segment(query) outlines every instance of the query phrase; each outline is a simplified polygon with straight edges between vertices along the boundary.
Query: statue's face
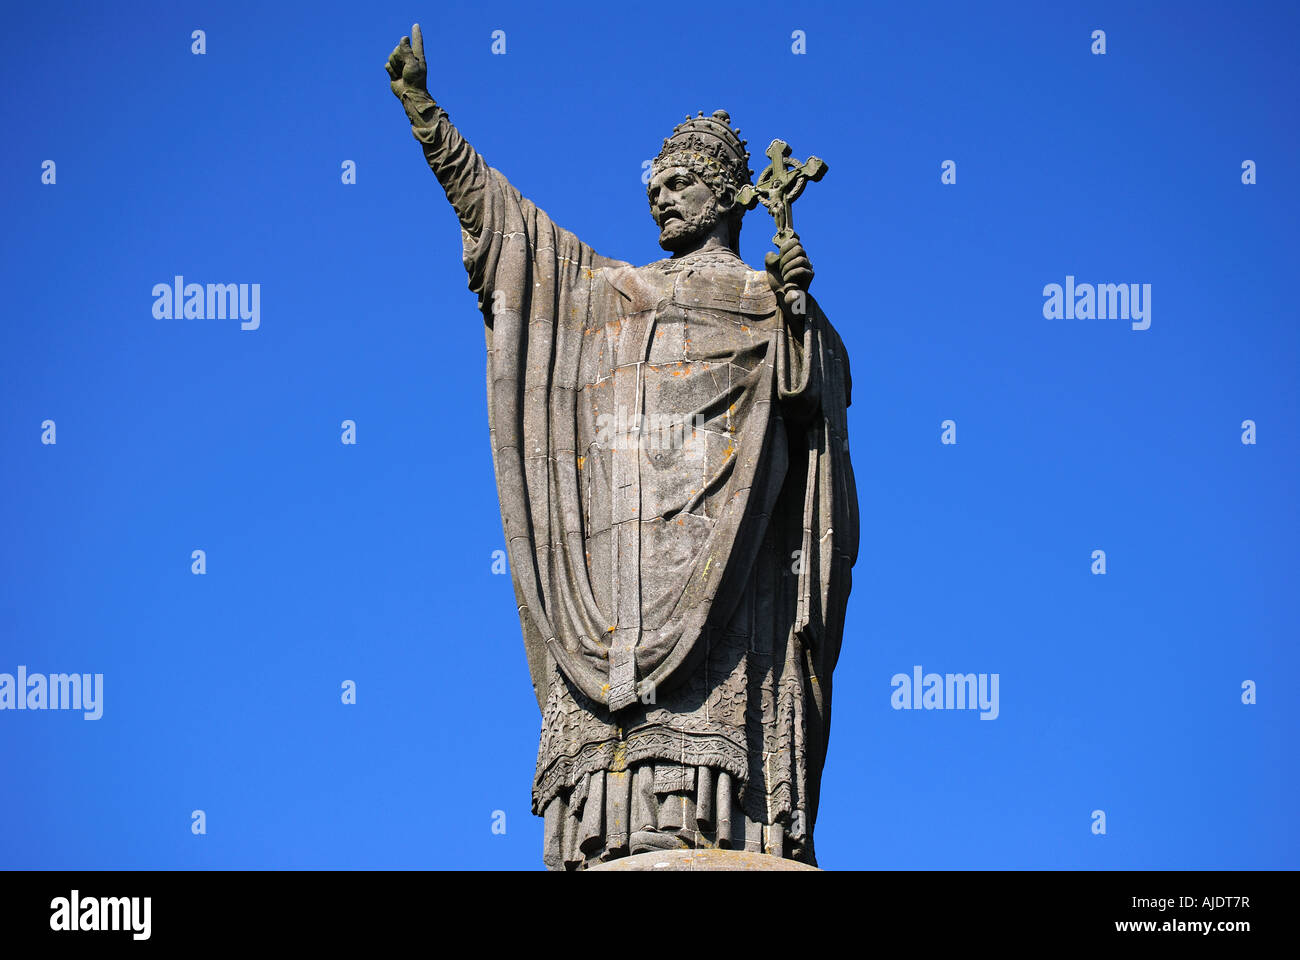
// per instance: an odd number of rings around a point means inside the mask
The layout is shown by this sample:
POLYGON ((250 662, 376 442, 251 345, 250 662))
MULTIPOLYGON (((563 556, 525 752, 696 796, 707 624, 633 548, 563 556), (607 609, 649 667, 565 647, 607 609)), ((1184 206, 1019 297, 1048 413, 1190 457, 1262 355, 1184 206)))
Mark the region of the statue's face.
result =
POLYGON ((711 232, 722 217, 718 199, 706 182, 687 167, 677 166, 663 169, 653 176, 647 189, 653 218, 660 228, 659 243, 663 249, 672 252, 691 247, 711 232))

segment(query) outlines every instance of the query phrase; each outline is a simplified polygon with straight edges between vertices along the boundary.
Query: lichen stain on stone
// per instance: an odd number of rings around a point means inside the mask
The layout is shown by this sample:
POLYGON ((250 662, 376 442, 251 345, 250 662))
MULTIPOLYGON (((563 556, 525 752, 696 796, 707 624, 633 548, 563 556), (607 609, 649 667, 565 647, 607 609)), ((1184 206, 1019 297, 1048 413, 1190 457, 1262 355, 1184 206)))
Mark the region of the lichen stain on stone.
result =
POLYGON ((614 745, 613 754, 608 771, 610 773, 623 773, 626 769, 626 741, 620 739, 618 743, 614 745))

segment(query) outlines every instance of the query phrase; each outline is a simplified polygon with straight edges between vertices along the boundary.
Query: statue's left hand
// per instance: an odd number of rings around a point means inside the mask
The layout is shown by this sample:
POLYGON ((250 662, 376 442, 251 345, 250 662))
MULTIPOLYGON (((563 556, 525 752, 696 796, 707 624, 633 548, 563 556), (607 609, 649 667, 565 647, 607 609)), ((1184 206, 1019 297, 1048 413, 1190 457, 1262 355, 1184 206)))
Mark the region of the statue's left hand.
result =
POLYGON ((793 310, 809 287, 814 276, 814 271, 797 234, 784 241, 779 250, 765 254, 765 263, 769 283, 788 313, 793 310))

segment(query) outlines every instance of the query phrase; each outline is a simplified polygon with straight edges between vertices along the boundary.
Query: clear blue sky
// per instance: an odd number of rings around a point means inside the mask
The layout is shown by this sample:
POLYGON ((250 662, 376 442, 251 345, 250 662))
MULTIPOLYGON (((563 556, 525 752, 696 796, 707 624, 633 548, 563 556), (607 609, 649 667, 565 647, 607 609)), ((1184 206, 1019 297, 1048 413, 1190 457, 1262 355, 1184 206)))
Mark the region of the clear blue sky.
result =
MULTIPOLYGON (((831 165, 799 202, 796 221, 817 272, 813 290, 848 344, 855 378, 850 422, 864 536, 840 664, 817 847, 825 867, 1300 868, 1297 816, 1297 420, 1297 8, 1181 3, 789 5, 131 3, 7 4, 0 44, 3 322, 0 339, 0 671, 103 673, 105 715, 0 711, 0 867, 541 867, 541 824, 527 810, 538 729, 509 578, 491 574, 491 553, 503 546, 485 420, 483 326, 465 282, 457 222, 425 164, 381 65, 414 19, 424 24, 431 90, 471 142, 522 191, 601 253, 640 264, 660 257, 639 174, 684 114, 727 108, 757 153, 775 136, 831 165), (890 709, 891 676, 923 669, 1000 675, 1000 715, 890 709), (151 289, 179 274, 194 282, 261 283, 261 329, 226 320, 155 320, 151 289), (1152 284, 1152 322, 1043 319, 1044 285, 1080 281, 1152 284), (208 834, 191 835, 191 810, 206 810, 208 834), (191 575, 191 550, 207 551, 207 575, 191 575), (1106 30, 1107 54, 1090 54, 1092 30, 1106 30), (957 445, 939 443, 944 419, 957 422, 957 445), (206 55, 190 54, 192 30, 206 30, 206 55), (356 681, 358 704, 340 704, 342 681, 356 681), (339 443, 346 418, 357 421, 357 445, 339 443), (1094 549, 1106 550, 1107 575, 1090 573, 1094 549), (1258 704, 1240 703, 1244 680, 1258 683, 1258 704), (1241 184, 1242 161, 1256 162, 1258 184, 1241 184), (57 444, 41 444, 43 420, 57 422, 57 444), (1107 835, 1092 835, 1093 810, 1106 811, 1107 835), (1246 418, 1257 422, 1258 444, 1240 442, 1246 418), (506 55, 490 53, 494 29, 506 31, 506 55), (940 184, 941 162, 952 159, 958 183, 940 184), (343 161, 356 161, 357 184, 340 183, 343 161), (793 30, 806 31, 807 54, 791 53, 793 30), (42 161, 56 161, 56 184, 41 184, 42 161)), ((773 230, 762 210, 748 217, 742 253, 759 266, 773 230)))

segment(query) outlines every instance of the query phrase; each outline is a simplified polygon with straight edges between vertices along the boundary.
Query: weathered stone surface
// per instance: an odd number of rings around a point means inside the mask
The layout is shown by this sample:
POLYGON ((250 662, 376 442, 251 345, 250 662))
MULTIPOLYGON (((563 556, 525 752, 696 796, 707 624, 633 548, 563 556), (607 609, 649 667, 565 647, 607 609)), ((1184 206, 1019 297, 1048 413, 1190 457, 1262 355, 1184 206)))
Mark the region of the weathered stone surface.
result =
POLYGON ((590 866, 588 870, 618 872, 672 872, 695 871, 717 872, 736 871, 744 872, 789 871, 822 872, 816 867, 783 857, 741 851, 692 849, 675 851, 642 853, 590 866))
POLYGON ((826 164, 791 160, 789 146, 773 140, 767 170, 753 183, 748 150, 725 110, 679 123, 653 162, 646 196, 668 258, 638 267, 600 254, 551 220, 478 155, 428 93, 419 26, 391 54, 386 70, 427 159, 459 218, 470 288, 479 298, 487 346, 488 417, 502 519, 527 660, 542 720, 532 811, 545 819, 544 861, 554 869, 586 869, 620 857, 659 855, 674 864, 683 849, 726 847, 693 864, 765 854, 815 864, 813 829, 829 732, 832 672, 838 658, 858 536, 857 501, 848 445, 849 363, 840 337, 808 290, 814 271, 792 224, 792 202, 826 164), (743 213, 762 202, 779 226, 763 272, 750 269, 738 254, 743 213))

